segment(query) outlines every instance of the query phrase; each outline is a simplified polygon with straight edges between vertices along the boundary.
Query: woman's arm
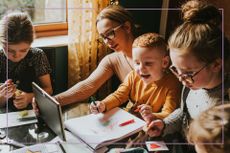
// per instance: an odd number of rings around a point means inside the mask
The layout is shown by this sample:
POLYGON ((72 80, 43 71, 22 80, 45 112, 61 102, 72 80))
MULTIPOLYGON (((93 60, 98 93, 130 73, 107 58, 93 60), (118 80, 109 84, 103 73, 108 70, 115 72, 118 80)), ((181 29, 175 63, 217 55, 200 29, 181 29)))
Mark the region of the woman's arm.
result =
POLYGON ((84 100, 88 98, 88 97, 92 95, 111 77, 114 73, 111 62, 110 63, 109 59, 108 55, 102 59, 98 66, 88 78, 78 83, 66 91, 59 94, 54 97, 62 104, 60 105, 65 105, 70 104, 75 102, 79 102, 84 100))

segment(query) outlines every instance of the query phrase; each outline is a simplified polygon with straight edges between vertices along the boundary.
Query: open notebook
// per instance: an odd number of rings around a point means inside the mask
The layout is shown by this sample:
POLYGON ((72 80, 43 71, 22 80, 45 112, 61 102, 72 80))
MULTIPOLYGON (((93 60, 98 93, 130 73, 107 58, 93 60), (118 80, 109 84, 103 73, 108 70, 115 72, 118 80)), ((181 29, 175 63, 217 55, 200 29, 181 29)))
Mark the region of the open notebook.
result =
POLYGON ((127 137, 131 135, 140 131, 145 124, 145 122, 144 121, 129 113, 117 107, 109 111, 104 114, 101 113, 96 115, 92 114, 76 118, 70 119, 64 122, 65 127, 70 130, 73 134, 81 139, 91 147, 94 149, 97 149, 103 146, 105 146, 111 144, 127 137))
POLYGON ((103 114, 101 113, 96 115, 92 114, 76 118, 73 118, 65 121, 63 126, 61 107, 59 103, 53 98, 49 95, 41 88, 37 84, 33 83, 33 89, 37 103, 40 110, 40 114, 42 118, 49 127, 55 133, 63 140, 66 141, 66 136, 64 130, 64 126, 74 135, 94 150, 113 143, 118 141, 140 131, 145 124, 144 121, 129 113, 119 108, 115 108, 103 114))

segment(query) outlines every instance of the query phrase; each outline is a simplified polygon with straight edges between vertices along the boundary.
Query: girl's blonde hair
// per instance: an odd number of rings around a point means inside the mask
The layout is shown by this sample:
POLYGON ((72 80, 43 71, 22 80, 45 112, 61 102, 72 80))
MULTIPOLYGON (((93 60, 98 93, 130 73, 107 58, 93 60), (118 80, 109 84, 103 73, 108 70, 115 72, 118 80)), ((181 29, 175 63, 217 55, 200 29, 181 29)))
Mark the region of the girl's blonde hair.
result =
MULTIPOLYGON (((221 15, 218 9, 214 6, 206 2, 196 0, 192 0, 182 5, 182 15, 184 23, 178 27, 170 37, 168 43, 170 49, 178 49, 179 51, 183 50, 186 53, 191 53, 195 56, 201 61, 205 63, 210 63, 219 58, 222 59, 222 32, 220 28, 221 19, 221 15)), ((227 59, 229 55, 229 46, 227 40, 225 40, 224 53, 225 51, 225 58, 227 59)))
POLYGON ((27 14, 22 12, 13 12, 4 16, 1 21, 0 37, 2 43, 17 44, 15 43, 25 42, 30 44, 33 42, 34 38, 34 32, 32 22, 27 14))
POLYGON ((225 152, 230 150, 230 104, 224 104, 226 105, 221 105, 211 108, 204 112, 196 119, 190 124, 189 130, 187 134, 187 138, 190 143, 194 143, 200 145, 202 145, 204 149, 208 152, 219 153, 225 153, 225 152))

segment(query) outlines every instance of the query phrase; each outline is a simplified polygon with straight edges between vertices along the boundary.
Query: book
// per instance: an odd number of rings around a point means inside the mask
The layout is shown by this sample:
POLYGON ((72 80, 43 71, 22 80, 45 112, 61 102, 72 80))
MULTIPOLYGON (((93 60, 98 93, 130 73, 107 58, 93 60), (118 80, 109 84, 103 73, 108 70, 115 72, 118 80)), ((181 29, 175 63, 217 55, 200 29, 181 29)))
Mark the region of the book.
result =
POLYGON ((84 116, 67 120, 64 122, 65 128, 66 128, 74 135, 79 138, 93 149, 96 150, 99 148, 113 143, 128 137, 142 130, 143 126, 146 124, 144 121, 137 117, 117 107, 105 113, 96 114, 91 114, 84 116))

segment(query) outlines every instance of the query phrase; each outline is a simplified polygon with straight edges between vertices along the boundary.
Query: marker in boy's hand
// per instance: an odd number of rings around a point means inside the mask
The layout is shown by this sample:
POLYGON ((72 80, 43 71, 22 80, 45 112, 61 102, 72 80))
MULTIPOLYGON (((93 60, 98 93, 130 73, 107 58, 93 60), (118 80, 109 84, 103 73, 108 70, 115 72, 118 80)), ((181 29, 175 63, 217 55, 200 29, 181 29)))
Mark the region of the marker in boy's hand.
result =
POLYGON ((95 98, 94 97, 90 97, 90 103, 91 101, 90 107, 90 111, 94 114, 96 114, 101 113, 105 111, 105 104, 103 102, 99 101, 95 101, 95 98))

